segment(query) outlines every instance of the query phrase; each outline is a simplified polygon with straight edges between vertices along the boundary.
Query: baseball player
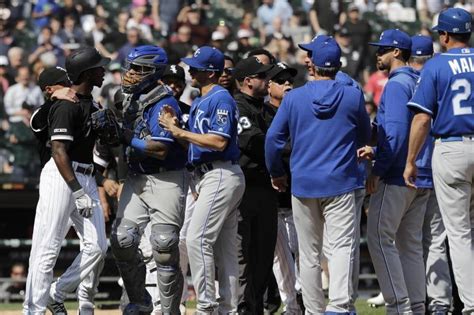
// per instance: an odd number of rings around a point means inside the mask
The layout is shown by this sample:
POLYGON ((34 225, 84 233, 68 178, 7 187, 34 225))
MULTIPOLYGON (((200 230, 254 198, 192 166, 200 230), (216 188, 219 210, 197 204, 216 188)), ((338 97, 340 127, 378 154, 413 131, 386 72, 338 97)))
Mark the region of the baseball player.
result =
MULTIPOLYGON (((442 314, 446 314, 450 309, 452 301, 452 286, 448 263, 446 243, 446 233, 436 197, 436 192, 432 190, 429 197, 423 223, 423 252, 426 274, 426 290, 428 302, 428 311, 431 313, 442 314)), ((425 63, 433 57, 433 42, 431 37, 420 35, 412 36, 412 55, 409 61, 409 65, 417 71, 421 71, 425 63)))
POLYGON ((272 185, 279 191, 286 191, 287 180, 281 157, 287 141, 291 141, 292 206, 299 246, 301 281, 304 304, 308 314, 324 314, 349 313, 354 311, 354 302, 352 298, 352 265, 356 243, 356 215, 354 190, 358 187, 357 160, 356 152, 357 144, 366 144, 370 136, 370 127, 369 118, 365 110, 363 95, 360 90, 334 81, 340 66, 341 50, 333 38, 329 38, 314 42, 312 62, 315 80, 287 93, 267 133, 265 145, 265 156, 268 169, 272 177, 272 185), (329 304, 325 308, 325 300, 321 282, 320 256, 322 252, 323 232, 325 228, 328 236, 330 252, 329 267, 331 274, 329 286, 329 304))
POLYGON ((240 282, 239 307, 239 314, 263 314, 263 298, 272 269, 277 232, 277 194, 270 184, 269 176, 265 167, 264 152, 265 126, 260 119, 261 112, 264 105, 264 98, 268 93, 268 84, 267 73, 274 65, 263 64, 257 57, 253 56, 238 62, 234 72, 234 77, 238 83, 238 92, 234 95, 239 111, 239 147, 241 151, 240 164, 246 178, 246 190, 239 208, 240 214, 238 228, 240 246, 239 251, 240 282))
POLYGON ((472 264, 474 257, 473 235, 474 209, 472 198, 474 161, 473 160, 474 136, 473 96, 471 92, 474 84, 474 49, 469 47, 472 18, 470 13, 460 8, 449 8, 440 13, 437 26, 432 29, 438 31, 440 44, 446 51, 428 61, 423 68, 417 89, 408 106, 416 111, 411 127, 409 149, 404 174, 405 183, 410 187, 418 187, 416 181, 424 171, 415 163, 430 130, 436 140, 432 160, 435 191, 449 243, 455 279, 464 308, 463 314, 474 314, 474 274, 472 264))
MULTIPOLYGON (((413 115, 406 106, 413 93, 418 77, 418 73, 406 65, 411 55, 411 37, 397 28, 383 31, 378 42, 369 44, 377 47, 377 69, 389 71, 389 80, 383 91, 377 115, 377 147, 374 166, 366 184, 368 193, 372 195, 370 200, 367 225, 368 247, 386 305, 388 314, 399 314, 410 313, 421 314, 425 312, 425 284, 421 232, 426 205, 432 185, 429 141, 425 145, 424 150, 417 161, 423 171, 419 179, 419 189, 411 190, 405 186, 402 175, 408 147, 408 129, 413 115)), ((360 150, 360 155, 365 156, 365 150, 371 150, 368 148, 360 150)))
POLYGON ((46 305, 55 314, 67 314, 63 304, 66 294, 74 291, 82 280, 97 268, 105 256, 107 248, 103 215, 98 198, 97 188, 94 178, 92 152, 95 141, 95 133, 91 129, 90 121, 91 113, 97 110, 90 93, 94 86, 101 87, 105 72, 104 67, 110 60, 101 56, 95 49, 87 47, 74 52, 66 59, 66 69, 72 82, 72 87, 80 101, 76 104, 63 100, 53 103, 49 113, 49 123, 52 157, 46 164, 41 173, 40 184, 40 197, 37 206, 24 305, 23 310, 25 314, 45 313, 46 305), (81 237, 83 244, 80 253, 62 276, 50 287, 53 275, 53 270, 66 230, 70 228, 69 219, 73 222, 78 233, 81 237))
POLYGON ((169 109, 160 116, 160 122, 175 138, 189 142, 188 162, 194 170, 198 196, 188 229, 186 243, 193 282, 197 295, 197 314, 210 314, 216 310, 220 313, 233 314, 237 312, 238 267, 237 254, 237 209, 245 188, 243 173, 238 164, 239 152, 237 141, 237 132, 238 112, 235 102, 227 90, 216 84, 224 68, 224 56, 217 48, 205 46, 196 50, 192 57, 181 60, 189 66, 193 86, 200 89, 201 97, 195 100, 191 107, 189 121, 189 131, 181 129, 169 109), (215 268, 217 264, 220 301, 216 302, 215 282, 215 268))
POLYGON ((123 314, 134 314, 138 312, 150 312, 154 309, 151 298, 145 289, 145 265, 138 248, 142 234, 147 224, 151 225, 150 241, 154 259, 157 265, 158 285, 160 292, 161 309, 163 314, 178 314, 183 282, 179 264, 179 232, 183 221, 185 196, 187 191, 187 177, 184 169, 186 158, 186 151, 175 139, 158 124, 158 117, 163 106, 168 105, 177 113, 177 118, 181 119, 181 111, 169 88, 159 82, 167 63, 167 56, 164 50, 157 46, 145 45, 134 48, 127 56, 122 86, 123 92, 129 95, 124 99, 124 136, 126 160, 129 169, 120 198, 116 218, 112 230, 111 240, 112 250, 130 302, 124 309, 123 314))
MULTIPOLYGON (((359 244, 360 236, 360 222, 363 204, 366 193, 365 192, 365 183, 367 171, 366 172, 367 163, 363 161, 358 163, 358 187, 354 190, 356 207, 356 237, 355 239, 357 243, 355 247, 352 278, 353 284, 352 298, 355 302, 358 296, 359 273, 360 263, 360 248, 359 244)), ((312 55, 318 53, 317 48, 319 42, 323 42, 330 37, 326 35, 318 35, 309 43, 304 43, 297 45, 308 53, 304 60, 308 70, 308 74, 312 77, 314 77, 314 66, 311 59, 312 55)), ((344 85, 350 86, 362 91, 360 85, 352 78, 347 74, 339 70, 336 75, 335 80, 344 85)), ((324 255, 327 257, 331 254, 327 243, 327 233, 325 233, 324 255)), ((364 145, 359 143, 358 147, 362 147, 364 145)))
MULTIPOLYGON (((291 194, 287 192, 278 193, 278 219, 277 236, 274 255, 273 266, 273 271, 278 287, 281 300, 284 304, 284 313, 294 315, 301 314, 301 309, 297 302, 297 266, 298 256, 296 236, 291 208, 291 194)), ((270 126, 283 98, 293 87, 294 78, 297 74, 297 70, 283 63, 279 62, 269 71, 268 76, 269 81, 268 88, 269 101, 265 103, 262 109, 262 117, 265 122, 266 128, 265 133, 270 126)), ((289 168, 289 157, 291 150, 288 144, 284 157, 286 166, 284 167, 289 168)))

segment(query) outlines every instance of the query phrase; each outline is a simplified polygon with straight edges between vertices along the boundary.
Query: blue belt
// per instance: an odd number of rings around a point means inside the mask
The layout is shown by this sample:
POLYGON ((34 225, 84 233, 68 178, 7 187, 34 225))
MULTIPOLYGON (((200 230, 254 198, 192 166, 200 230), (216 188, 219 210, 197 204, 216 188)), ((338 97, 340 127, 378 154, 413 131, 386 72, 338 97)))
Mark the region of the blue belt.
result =
POLYGON ((471 135, 467 136, 459 136, 441 137, 436 139, 442 142, 457 142, 462 141, 466 138, 470 140, 474 140, 474 135, 471 135))

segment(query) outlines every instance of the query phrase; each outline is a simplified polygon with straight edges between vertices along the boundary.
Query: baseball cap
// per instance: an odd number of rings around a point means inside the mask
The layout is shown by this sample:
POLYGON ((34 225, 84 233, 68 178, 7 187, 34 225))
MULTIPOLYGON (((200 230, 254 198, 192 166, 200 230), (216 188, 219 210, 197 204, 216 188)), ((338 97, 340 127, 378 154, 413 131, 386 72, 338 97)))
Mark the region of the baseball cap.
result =
POLYGON ((412 39, 412 43, 411 52, 412 56, 424 56, 433 55, 433 42, 431 38, 432 37, 421 35, 416 35, 411 38, 412 39))
POLYGON ((288 65, 282 62, 277 62, 268 72, 268 76, 267 74, 268 79, 272 79, 282 77, 292 77, 296 76, 297 72, 297 69, 289 67, 288 65))
POLYGON ((177 65, 167 65, 163 73, 162 78, 167 77, 175 77, 180 79, 184 81, 185 79, 185 74, 184 70, 181 66, 177 65))
POLYGON ((247 29, 239 29, 239 31, 237 33, 237 38, 240 39, 245 38, 249 38, 253 36, 253 32, 247 29))
POLYGON ((334 29, 335 33, 339 35, 339 36, 348 37, 350 34, 349 30, 347 28, 343 27, 341 27, 337 25, 334 29))
POLYGON ((398 29, 388 29, 381 34, 378 42, 372 42, 368 45, 383 47, 390 47, 402 49, 411 50, 411 45, 412 45, 410 36, 406 33, 398 29))
POLYGON ((350 4, 349 5, 347 10, 348 12, 355 11, 359 11, 359 7, 356 4, 352 3, 350 4))
POLYGON ((432 30, 437 31, 445 31, 451 33, 471 33, 472 22, 472 18, 471 14, 467 11, 461 8, 449 8, 442 11, 439 15, 437 25, 432 28, 432 30))
POLYGON ((8 57, 4 55, 0 55, 0 66, 8 66, 9 64, 8 57))
POLYGON ((41 90, 43 91, 45 90, 47 86, 51 86, 63 83, 69 82, 69 78, 68 78, 66 70, 62 68, 58 67, 50 67, 52 68, 47 68, 40 73, 38 80, 38 84, 41 90))
POLYGON ((303 50, 313 52, 318 44, 325 41, 330 38, 331 38, 331 36, 323 35, 317 35, 308 43, 302 43, 297 45, 303 50))
POLYGON ((192 57, 186 58, 182 58, 181 61, 193 68, 209 71, 223 71, 224 67, 224 56, 221 51, 214 47, 206 46, 202 46, 195 51, 192 57))
POLYGON ((109 64, 108 70, 111 72, 117 71, 121 71, 122 69, 121 64, 117 62, 113 62, 109 64))
POLYGON ((211 36, 212 41, 217 41, 226 39, 225 38, 225 34, 223 32, 219 31, 214 31, 211 36))
POLYGON ((314 46, 312 50, 317 52, 312 54, 311 59, 314 65, 325 68, 337 67, 341 65, 340 59, 341 55, 341 50, 339 46, 335 40, 331 36, 324 41, 318 40, 314 46))
POLYGON ((234 72, 234 79, 241 80, 247 77, 260 74, 270 72, 268 71, 274 67, 270 64, 266 65, 261 62, 257 57, 253 56, 246 59, 241 60, 236 66, 234 72))

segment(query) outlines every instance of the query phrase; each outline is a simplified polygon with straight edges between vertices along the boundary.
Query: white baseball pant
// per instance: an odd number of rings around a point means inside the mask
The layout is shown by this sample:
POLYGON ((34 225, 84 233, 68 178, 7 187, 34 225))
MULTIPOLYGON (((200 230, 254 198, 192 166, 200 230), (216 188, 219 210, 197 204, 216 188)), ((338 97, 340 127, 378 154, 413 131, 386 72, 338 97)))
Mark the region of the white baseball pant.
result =
POLYGON ((437 199, 449 242, 450 254, 453 266, 454 276, 461 300, 464 304, 463 314, 474 314, 474 308, 474 197, 474 142, 466 137, 463 141, 455 142, 442 142, 436 141, 432 161, 433 175, 437 199))
MULTIPOLYGON (((78 286, 98 265, 105 256, 107 248, 103 213, 100 204, 97 188, 94 177, 76 172, 76 177, 83 188, 94 202, 93 215, 89 218, 82 217, 77 211, 72 193, 59 172, 53 159, 50 159, 41 172, 39 191, 40 195, 36 211, 35 221, 26 287, 25 300, 23 307, 23 314, 44 314, 51 295, 56 302, 62 302, 67 294, 73 292, 78 286), (69 227, 68 219, 72 220, 83 241, 83 248, 71 265, 56 282, 54 287, 50 287, 53 277, 53 269, 60 250, 63 239, 69 227)), ((77 165, 86 168, 90 165, 73 162, 73 170, 77 165)))
POLYGON ((351 192, 333 197, 321 198, 299 198, 292 195, 292 203, 295 225, 298 237, 300 260, 301 283, 304 303, 307 313, 321 315, 326 311, 331 312, 350 312, 354 307, 352 297, 352 273, 356 242, 356 233, 355 229, 356 223, 355 195, 351 192), (322 289, 320 260, 322 252, 324 227, 327 229, 327 234, 329 249, 332 254, 328 259, 329 270, 331 275, 329 285, 329 304, 325 308, 325 297, 322 289))
POLYGON ((390 185, 380 182, 378 189, 371 197, 367 222, 368 246, 379 284, 387 306, 387 314, 424 314, 425 308, 426 287, 425 282, 425 272, 423 260, 422 235, 423 220, 430 191, 429 189, 412 189, 405 186, 390 185))

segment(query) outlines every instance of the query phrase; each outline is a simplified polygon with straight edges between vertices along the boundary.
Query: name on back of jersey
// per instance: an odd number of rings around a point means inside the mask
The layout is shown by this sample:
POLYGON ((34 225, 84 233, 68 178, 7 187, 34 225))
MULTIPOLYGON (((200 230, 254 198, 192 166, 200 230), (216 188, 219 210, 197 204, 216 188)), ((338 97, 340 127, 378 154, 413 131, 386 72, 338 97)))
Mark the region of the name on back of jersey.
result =
POLYGON ((453 74, 454 75, 460 74, 461 73, 465 73, 474 72, 474 62, 472 57, 466 56, 467 57, 462 57, 458 59, 453 59, 448 61, 448 63, 453 74))

